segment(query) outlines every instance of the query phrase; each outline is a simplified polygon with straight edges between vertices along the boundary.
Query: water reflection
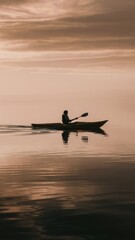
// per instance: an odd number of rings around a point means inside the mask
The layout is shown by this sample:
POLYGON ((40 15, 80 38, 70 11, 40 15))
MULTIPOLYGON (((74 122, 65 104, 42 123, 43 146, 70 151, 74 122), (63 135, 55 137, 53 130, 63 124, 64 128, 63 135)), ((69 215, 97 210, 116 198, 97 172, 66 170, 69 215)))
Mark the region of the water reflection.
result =
POLYGON ((102 130, 95 132, 82 131, 78 132, 65 132, 41 130, 23 129, 18 130, 18 135, 14 127, 11 132, 3 128, 1 138, 0 161, 0 240, 25 240, 90 240, 88 239, 103 240, 135 240, 135 232, 134 228, 135 222, 135 216, 134 212, 135 206, 135 190, 134 186, 135 180, 135 147, 133 144, 134 134, 130 132, 129 136, 131 140, 127 142, 128 136, 128 132, 112 132, 109 138, 103 138, 107 134, 102 130))
MULTIPOLYGON (((62 139, 64 144, 68 144, 69 136, 71 133, 72 132, 67 131, 63 131, 62 134, 62 139)), ((82 141, 87 142, 88 142, 88 136, 82 136, 82 139, 81 137, 82 141)), ((78 136, 78 132, 76 132, 76 136, 78 136)))
MULTIPOLYGON (((70 134, 74 132, 74 134, 75 132, 77 137, 79 132, 84 133, 88 133, 89 132, 97 134, 102 134, 100 135, 108 136, 108 134, 103 130, 99 128, 99 129, 88 131, 89 130, 85 131, 63 131, 61 135, 62 135, 62 139, 64 144, 68 144, 70 134)), ((82 141, 84 142, 88 142, 88 136, 82 136, 82 141)))
MULTIPOLYGON (((134 167, 134 154, 131 158, 130 164, 128 158, 123 161, 123 157, 121 157, 122 164, 115 159, 111 158, 108 160, 109 156, 103 157, 98 157, 94 158, 90 156, 86 158, 78 157, 51 156, 46 157, 45 151, 42 155, 23 155, 17 156, 16 162, 12 168, 7 165, 4 169, 0 168, 0 189, 1 193, 0 200, 0 223, 1 240, 15 239, 50 240, 72 240, 105 239, 121 240, 134 239, 135 235, 134 226, 135 222, 134 207, 135 209, 134 199, 135 195, 134 184, 135 180, 134 167)), ((13 161, 16 156, 9 156, 9 162, 13 161)))
POLYGON ((82 136, 82 141, 87 143, 89 141, 88 136, 82 136))
POLYGON ((64 144, 68 144, 69 137, 70 133, 69 131, 63 131, 62 134, 62 139, 64 144))

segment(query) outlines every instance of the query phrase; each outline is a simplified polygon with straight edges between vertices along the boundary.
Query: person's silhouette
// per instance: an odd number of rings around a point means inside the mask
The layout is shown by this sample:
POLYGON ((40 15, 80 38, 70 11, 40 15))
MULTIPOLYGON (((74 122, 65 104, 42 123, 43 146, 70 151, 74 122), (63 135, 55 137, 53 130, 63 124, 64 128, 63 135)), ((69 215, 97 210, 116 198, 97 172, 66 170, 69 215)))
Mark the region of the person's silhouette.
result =
POLYGON ((74 120, 79 119, 77 117, 73 119, 69 119, 68 112, 69 111, 65 110, 62 115, 62 123, 65 124, 69 124, 70 123, 74 120))

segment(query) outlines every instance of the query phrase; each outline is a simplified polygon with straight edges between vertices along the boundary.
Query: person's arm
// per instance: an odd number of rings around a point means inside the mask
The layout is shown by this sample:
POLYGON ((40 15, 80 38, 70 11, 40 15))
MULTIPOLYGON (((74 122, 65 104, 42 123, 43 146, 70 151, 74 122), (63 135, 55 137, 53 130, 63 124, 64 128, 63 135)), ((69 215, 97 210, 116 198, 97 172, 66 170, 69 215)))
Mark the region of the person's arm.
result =
POLYGON ((75 118, 70 120, 70 122, 74 120, 77 120, 79 118, 77 117, 75 118))

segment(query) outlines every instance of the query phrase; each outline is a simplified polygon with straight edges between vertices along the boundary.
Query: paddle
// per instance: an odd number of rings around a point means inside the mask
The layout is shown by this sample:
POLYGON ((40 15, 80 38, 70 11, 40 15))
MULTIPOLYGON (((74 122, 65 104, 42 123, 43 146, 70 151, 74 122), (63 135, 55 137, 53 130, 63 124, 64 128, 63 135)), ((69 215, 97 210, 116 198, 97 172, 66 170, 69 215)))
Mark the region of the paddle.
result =
POLYGON ((86 113, 84 113, 80 116, 77 118, 84 117, 88 116, 88 115, 87 111, 86 113))
POLYGON ((75 118, 70 121, 72 121, 77 119, 81 117, 85 117, 89 115, 88 114, 87 112, 85 113, 84 113, 78 117, 75 118))

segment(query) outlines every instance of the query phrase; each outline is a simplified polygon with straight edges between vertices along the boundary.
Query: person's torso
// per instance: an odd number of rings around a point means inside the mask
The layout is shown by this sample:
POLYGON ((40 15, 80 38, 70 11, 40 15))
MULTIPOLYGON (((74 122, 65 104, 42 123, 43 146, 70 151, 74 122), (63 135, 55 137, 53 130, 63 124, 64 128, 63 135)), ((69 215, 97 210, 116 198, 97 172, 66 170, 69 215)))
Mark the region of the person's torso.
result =
POLYGON ((62 117, 62 121, 64 124, 68 124, 69 122, 69 117, 68 116, 63 114, 62 117))

